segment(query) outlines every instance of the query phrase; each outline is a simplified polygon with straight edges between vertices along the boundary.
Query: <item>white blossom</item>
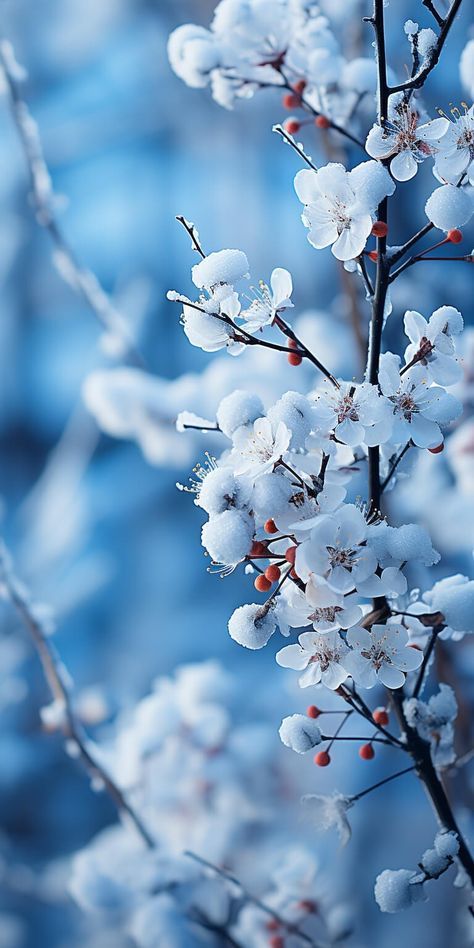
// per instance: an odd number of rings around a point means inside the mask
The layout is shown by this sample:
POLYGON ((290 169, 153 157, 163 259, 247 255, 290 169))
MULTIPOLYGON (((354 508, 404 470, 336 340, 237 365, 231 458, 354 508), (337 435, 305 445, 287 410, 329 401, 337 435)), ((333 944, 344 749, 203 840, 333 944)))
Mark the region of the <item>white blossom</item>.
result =
POLYGON ((211 556, 213 563, 229 567, 234 567, 244 559, 250 552, 254 531, 254 520, 248 513, 231 507, 215 515, 202 527, 202 544, 211 556))
POLYGON ((220 428, 227 437, 231 438, 238 429, 252 424, 255 420, 263 415, 263 405, 261 400, 256 394, 241 390, 235 390, 220 401, 217 411, 217 421, 220 428))
POLYGON ((196 287, 210 291, 215 287, 221 284, 231 287, 249 274, 249 264, 246 256, 242 251, 226 249, 211 253, 192 268, 192 280, 196 287))
POLYGON ((242 311, 241 316, 245 323, 245 327, 249 332, 253 333, 274 322, 276 316, 287 309, 293 307, 291 300, 293 288, 291 275, 286 269, 278 268, 273 270, 270 280, 270 287, 261 280, 258 289, 254 289, 254 297, 249 308, 242 311))
POLYGON ((402 99, 389 109, 389 118, 383 126, 375 124, 367 136, 366 149, 368 154, 377 159, 390 159, 390 169, 393 176, 397 181, 407 181, 417 173, 419 163, 429 156, 437 152, 440 141, 448 129, 449 121, 445 118, 439 118, 420 125, 420 118, 418 110, 402 99))
POLYGON ((373 625, 370 632, 362 627, 355 627, 348 630, 347 641, 351 649, 344 661, 344 666, 356 682, 367 688, 371 688, 379 682, 389 688, 395 689, 403 686, 406 673, 415 670, 421 665, 423 658, 422 652, 408 645, 408 633, 404 627, 397 625, 373 625))
POLYGON ((406 311, 404 319, 405 331, 410 340, 410 344, 405 351, 405 360, 407 365, 415 359, 428 369, 429 376, 433 381, 443 385, 450 385, 462 378, 462 369, 456 357, 455 350, 454 337, 460 334, 463 328, 463 319, 458 310, 451 306, 442 306, 432 313, 428 321, 418 311, 406 311))
POLYGON ((327 582, 337 593, 344 594, 351 591, 355 588, 367 595, 376 595, 380 592, 379 585, 381 580, 375 575, 378 563, 375 553, 367 543, 368 531, 367 523, 361 511, 354 505, 347 504, 333 514, 321 516, 311 531, 309 538, 298 546, 295 565, 297 574, 306 582, 314 575, 325 578, 327 582))
POLYGON ((313 632, 303 632, 298 639, 299 644, 287 645, 277 653, 276 660, 280 666, 297 670, 304 670, 299 679, 301 689, 321 682, 330 689, 337 689, 349 675, 345 667, 345 659, 348 652, 347 646, 337 631, 320 634, 313 632))
POLYGON ((308 240, 317 250, 331 245, 333 254, 340 260, 349 260, 359 256, 364 248, 375 219, 376 209, 384 197, 394 193, 395 186, 386 169, 379 162, 372 161, 362 163, 348 173, 342 164, 331 163, 317 171, 303 169, 296 175, 295 182, 296 193, 304 206, 302 221, 309 230, 308 240))
POLYGON ((474 176, 474 105, 462 112, 453 109, 453 120, 449 122, 449 126, 440 144, 435 164, 437 173, 442 180, 456 185, 465 172, 473 184, 474 176))
POLYGON ((268 418, 263 417, 256 420, 250 430, 239 429, 234 436, 234 448, 232 454, 236 474, 245 474, 254 479, 272 470, 277 463, 286 453, 290 443, 291 433, 283 421, 273 426, 268 418))
POLYGON ((229 621, 228 627, 231 638, 239 644, 247 648, 255 650, 265 646, 276 628, 276 622, 273 610, 265 605, 250 604, 242 606, 235 610, 229 621))
POLYGON ((322 433, 333 431, 338 441, 353 446, 364 443, 371 446, 382 443, 390 438, 391 430, 390 408, 385 399, 381 397, 376 386, 366 382, 356 385, 343 382, 338 389, 328 383, 323 384, 316 396, 314 411, 314 422, 322 433))
POLYGON ((417 364, 401 377, 399 369, 399 357, 391 353, 385 353, 380 358, 379 382, 382 393, 392 402, 393 424, 391 439, 395 444, 403 444, 411 439, 418 447, 435 447, 443 441, 440 425, 445 426, 455 419, 462 412, 462 407, 456 398, 439 386, 430 386, 426 370, 417 364))

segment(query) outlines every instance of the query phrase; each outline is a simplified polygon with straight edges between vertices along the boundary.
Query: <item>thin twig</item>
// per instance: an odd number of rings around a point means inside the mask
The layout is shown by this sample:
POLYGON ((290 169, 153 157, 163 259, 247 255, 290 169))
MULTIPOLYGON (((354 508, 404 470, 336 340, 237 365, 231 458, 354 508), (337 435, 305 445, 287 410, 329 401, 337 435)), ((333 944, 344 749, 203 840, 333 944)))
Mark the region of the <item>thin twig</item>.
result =
POLYGON ((407 442, 394 461, 386 477, 382 483, 380 489, 382 494, 385 490, 390 482, 403 458, 405 456, 412 444, 411 440, 407 442))
POLYGON ((394 780, 399 777, 415 770, 415 766, 411 765, 381 780, 362 791, 354 795, 351 795, 351 799, 354 803, 380 787, 394 780))
POLYGON ((447 15, 443 21, 437 41, 430 53, 427 62, 417 74, 404 82, 389 88, 389 94, 421 88, 430 74, 438 63, 443 48, 455 18, 461 6, 462 0, 454 0, 447 15))
POLYGON ((148 848, 155 848, 155 842, 153 837, 113 779, 96 757, 80 722, 75 714, 68 673, 59 657, 44 625, 36 613, 35 608, 28 595, 12 571, 9 554, 1 544, 0 549, 0 579, 7 591, 10 601, 30 634, 39 657, 48 686, 61 714, 60 726, 66 742, 72 741, 77 749, 79 757, 92 778, 97 780, 103 785, 119 811, 127 816, 148 848))
POLYGON ((55 249, 54 257, 57 269, 62 278, 87 304, 105 330, 119 338, 126 354, 136 365, 144 366, 145 362, 130 334, 126 321, 113 304, 93 272, 80 264, 76 255, 66 238, 60 226, 54 211, 55 197, 52 190, 50 175, 45 161, 37 127, 21 94, 18 81, 11 68, 10 57, 6 52, 5 41, 0 41, 0 65, 3 70, 9 96, 11 111, 26 161, 30 181, 31 195, 36 212, 36 221, 49 235, 55 249))
POLYGON ((440 27, 442 27, 444 23, 444 19, 440 13, 436 9, 433 4, 432 0, 422 0, 423 4, 433 16, 440 27))
POLYGON ((435 626, 432 631, 428 644, 423 657, 423 661, 419 671, 412 695, 415 699, 418 697, 423 687, 425 676, 431 656, 433 652, 439 634, 442 630, 443 626, 435 626))

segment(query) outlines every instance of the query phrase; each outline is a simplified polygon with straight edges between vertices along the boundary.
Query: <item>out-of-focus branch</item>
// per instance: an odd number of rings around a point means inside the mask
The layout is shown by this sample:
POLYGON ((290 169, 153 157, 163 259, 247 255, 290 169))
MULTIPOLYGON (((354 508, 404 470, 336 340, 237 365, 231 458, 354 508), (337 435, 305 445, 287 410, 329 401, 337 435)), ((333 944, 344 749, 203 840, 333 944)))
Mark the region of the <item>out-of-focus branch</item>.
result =
POLYGON ((119 811, 128 818, 148 848, 154 848, 155 842, 151 834, 104 766, 99 761, 92 745, 75 713, 69 675, 54 647, 39 609, 31 600, 27 591, 15 576, 8 551, 0 540, 0 585, 25 626, 28 630, 40 660, 47 683, 54 701, 58 726, 67 742, 72 744, 77 755, 92 778, 100 782, 108 793, 119 811))
POLYGON ((117 341, 121 354, 137 365, 144 365, 144 361, 132 338, 126 321, 116 308, 102 287, 94 273, 80 264, 74 251, 66 239, 55 213, 55 199, 49 171, 46 164, 36 124, 20 91, 20 79, 9 43, 5 40, 0 40, 0 67, 4 75, 13 117, 26 162, 30 181, 31 197, 35 210, 38 224, 48 232, 54 247, 54 262, 61 277, 86 303, 107 333, 117 341))

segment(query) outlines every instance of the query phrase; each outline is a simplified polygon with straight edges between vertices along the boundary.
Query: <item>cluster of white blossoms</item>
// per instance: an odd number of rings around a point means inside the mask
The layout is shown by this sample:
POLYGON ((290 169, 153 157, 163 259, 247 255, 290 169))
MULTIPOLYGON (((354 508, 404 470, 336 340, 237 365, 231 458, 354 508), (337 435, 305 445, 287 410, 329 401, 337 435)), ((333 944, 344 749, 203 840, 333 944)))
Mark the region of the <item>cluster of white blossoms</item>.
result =
POLYGON ((160 945, 178 948, 225 943, 227 937, 249 948, 262 948, 276 932, 285 937, 293 926, 315 941, 340 934, 344 913, 325 896, 323 878, 292 817, 288 788, 294 781, 282 753, 279 757, 272 725, 253 720, 248 700, 243 700, 243 685, 215 661, 181 667, 172 678, 159 678, 152 691, 120 722, 114 743, 103 749, 112 774, 153 835, 157 845, 146 850, 129 823, 105 829, 75 857, 69 891, 80 906, 100 918, 109 939, 115 935, 120 945, 125 932, 142 948, 160 945), (251 881, 252 889, 260 894, 263 907, 252 904, 240 887, 198 861, 202 858, 251 881), (284 812, 293 837, 291 846, 283 829, 284 812), (257 838, 260 857, 256 862, 252 855, 257 838))

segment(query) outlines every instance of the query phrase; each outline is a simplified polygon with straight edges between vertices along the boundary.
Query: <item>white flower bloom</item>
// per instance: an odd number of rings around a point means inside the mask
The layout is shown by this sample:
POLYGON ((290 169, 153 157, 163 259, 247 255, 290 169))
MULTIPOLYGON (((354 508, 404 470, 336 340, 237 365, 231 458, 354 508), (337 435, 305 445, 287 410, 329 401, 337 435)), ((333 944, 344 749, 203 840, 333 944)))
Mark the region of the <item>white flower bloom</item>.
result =
POLYGON ((321 733, 319 727, 314 719, 302 714, 294 714, 283 719, 280 726, 279 733, 282 743, 298 753, 303 754, 317 746, 321 741, 321 733))
POLYGON ((249 267, 247 257, 242 251, 226 249, 209 254, 192 268, 192 281, 200 289, 212 290, 213 287, 223 284, 231 287, 249 274, 249 267))
POLYGON ((348 173, 342 164, 331 163, 317 171, 302 169, 295 177, 295 189, 300 200, 305 206, 302 219, 309 231, 308 240, 317 250, 332 245, 332 251, 336 258, 345 261, 359 256, 364 248, 375 218, 376 210, 382 199, 394 192, 395 186, 387 171, 379 162, 369 161, 361 164, 348 173))
POLYGON ((454 121, 450 121, 447 131, 439 145, 439 150, 435 161, 436 170, 441 179, 447 182, 456 184, 465 172, 471 180, 474 173, 474 105, 461 114, 458 110, 453 111, 454 121))
POLYGON ((385 353, 380 358, 379 382, 382 392, 392 404, 393 420, 392 441, 397 444, 402 444, 411 439, 415 445, 422 448, 435 447, 443 441, 440 425, 446 425, 458 417, 462 410, 462 406, 454 396, 448 393, 441 387, 429 385, 426 370, 417 364, 401 377, 399 369, 399 357, 391 353, 385 353))
POLYGON ((246 474, 255 479, 259 476, 273 470, 274 466, 287 452, 291 438, 291 433, 283 422, 273 425, 269 419, 264 417, 256 419, 251 430, 238 429, 234 440, 234 448, 231 456, 236 474, 246 474))
POLYGON ((258 290, 254 290, 255 296, 249 308, 242 311, 241 316, 245 323, 246 330, 253 333, 261 329, 266 325, 272 324, 277 314, 293 306, 291 299, 293 288, 291 275, 286 269, 278 268, 273 270, 270 281, 270 287, 262 281, 260 281, 258 290))
POLYGON ((255 527, 253 519, 246 511, 230 508, 212 516, 210 520, 203 525, 201 534, 202 544, 208 552, 214 564, 234 568, 249 554, 252 543, 255 527))
POLYGON ((469 221, 474 211, 474 200, 472 194, 465 188, 459 188, 451 184, 447 184, 434 190, 425 205, 425 212, 428 218, 438 229, 447 232, 451 229, 460 228, 469 221))
POLYGON ((375 123, 368 135, 366 145, 367 153, 378 160, 391 158, 390 169, 394 178, 399 181, 407 181, 415 176, 420 162, 437 152, 440 141, 447 131, 450 122, 445 118, 438 118, 419 126, 419 112, 403 99, 388 111, 390 116, 383 127, 375 123))
POLYGON ((314 421, 317 428, 323 433, 334 432, 337 439, 347 445, 354 446, 364 443, 370 446, 382 444, 391 436, 391 416, 389 403, 378 393, 378 387, 367 382, 357 385, 343 382, 339 389, 325 382, 316 396, 314 412, 314 421))
POLYGON ((292 584, 289 588, 285 587, 285 597, 280 595, 277 609, 279 620, 293 628, 303 627, 311 623, 316 630, 322 633, 346 629, 355 624, 362 618, 362 610, 354 601, 354 597, 341 595, 330 588, 326 582, 312 577, 306 585, 304 593, 292 584))
POLYGON ((326 831, 332 828, 336 828, 343 847, 350 841, 352 832, 347 816, 348 809, 353 805, 350 796, 349 798, 335 791, 331 796, 312 794, 304 795, 301 802, 305 808, 307 817, 316 828, 322 831, 326 831))
POLYGON ((227 316, 234 320, 240 313, 240 304, 237 293, 231 291, 231 287, 225 286, 225 290, 228 295, 223 295, 222 287, 208 299, 201 297, 198 305, 200 309, 195 308, 190 301, 184 303, 181 321, 185 334, 191 344, 207 352, 215 352, 225 347, 233 355, 239 355, 246 346, 235 340, 235 330, 225 322, 220 316, 227 316))
POLYGON ((345 659, 349 651, 346 644, 337 632, 330 632, 323 634, 319 634, 312 632, 304 632, 299 637, 297 644, 286 646, 277 653, 276 660, 280 666, 297 670, 305 670, 298 680, 301 688, 307 687, 321 682, 327 687, 334 690, 339 687, 348 676, 349 672, 345 668, 345 659))
POLYGON ((376 555, 367 543, 368 529, 367 522, 359 509, 354 505, 347 504, 333 514, 321 516, 311 532, 309 538, 299 545, 296 553, 295 568, 299 577, 306 582, 314 575, 325 578, 328 584, 341 595, 356 588, 365 590, 363 594, 376 595, 378 592, 365 592, 369 579, 380 594, 380 578, 374 575, 378 565, 376 555))
POLYGON ((417 311, 406 311, 404 321, 405 331, 410 340, 410 344, 405 351, 405 360, 407 365, 415 359, 427 368, 431 379, 442 385, 452 385, 462 377, 462 368, 455 355, 455 348, 453 337, 461 332, 463 328, 463 319, 458 310, 451 306, 443 306, 433 312, 428 321, 417 311))
POLYGON ((357 683, 366 688, 371 688, 379 682, 389 688, 395 689, 403 686, 406 673, 414 670, 421 665, 423 658, 422 652, 408 645, 408 634, 404 627, 396 625, 374 625, 370 632, 360 626, 348 630, 347 641, 351 648, 344 660, 344 667, 357 683))

